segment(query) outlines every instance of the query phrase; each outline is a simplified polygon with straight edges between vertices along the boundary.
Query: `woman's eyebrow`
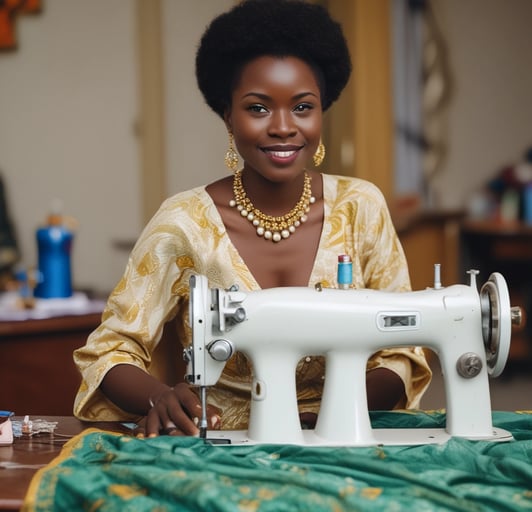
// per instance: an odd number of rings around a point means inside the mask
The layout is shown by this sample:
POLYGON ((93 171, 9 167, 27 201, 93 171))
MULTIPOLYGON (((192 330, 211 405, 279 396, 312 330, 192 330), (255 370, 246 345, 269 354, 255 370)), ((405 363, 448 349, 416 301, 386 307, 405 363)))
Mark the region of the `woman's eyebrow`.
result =
MULTIPOLYGON (((242 98, 246 98, 251 96, 259 98, 264 100, 268 100, 272 98, 268 95, 263 93, 251 91, 243 95, 242 98)), ((311 91, 306 91, 297 94, 292 97, 292 99, 297 100, 301 99, 307 96, 312 96, 318 99, 318 95, 311 91)))

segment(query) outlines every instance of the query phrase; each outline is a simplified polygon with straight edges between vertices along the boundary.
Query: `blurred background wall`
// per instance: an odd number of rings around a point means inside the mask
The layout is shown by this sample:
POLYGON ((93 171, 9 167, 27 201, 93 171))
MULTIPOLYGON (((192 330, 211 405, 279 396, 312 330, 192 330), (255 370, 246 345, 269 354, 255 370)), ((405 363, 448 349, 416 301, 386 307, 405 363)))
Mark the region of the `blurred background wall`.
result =
POLYGON ((532 50, 532 31, 530 25, 532 18, 532 3, 528 0, 431 0, 438 21, 447 47, 451 79, 451 96, 444 117, 447 152, 440 171, 434 178, 434 200, 437 207, 465 207, 470 197, 505 166, 523 161, 525 151, 532 146, 532 67, 527 64, 532 50))
MULTIPOLYGON (((138 3, 134 0, 43 0, 41 14, 18 17, 16 28, 18 45, 17 50, 0 53, 0 170, 4 179, 10 213, 15 226, 23 266, 36 264, 35 229, 46 217, 55 199, 61 199, 64 213, 75 218, 79 224, 73 248, 73 278, 76 286, 106 293, 116 284, 127 261, 129 242, 137 237, 145 222, 143 217, 140 143, 143 127, 140 108, 138 26, 138 3)), ((167 182, 166 195, 212 180, 224 173, 225 129, 205 105, 195 87, 194 54, 199 37, 210 19, 231 3, 223 0, 168 0, 163 2, 164 28, 162 39, 164 63, 167 182)))
MULTIPOLYGON (((143 52, 143 9, 160 8, 160 25, 148 32, 148 38, 158 36, 161 51, 160 80, 154 86, 159 92, 162 160, 151 176, 162 183, 154 199, 214 180, 226 173, 223 163, 226 141, 225 127, 204 104, 194 84, 194 53, 200 35, 211 18, 231 5, 233 0, 90 0, 43 0, 41 14, 20 17, 16 24, 18 49, 0 53, 0 169, 5 183, 9 209, 16 231, 23 266, 36 264, 35 228, 43 222, 55 198, 61 199, 64 213, 73 216, 79 223, 73 250, 73 274, 75 286, 107 294, 119 278, 127 259, 130 242, 138 236, 154 204, 144 202, 151 175, 144 167, 142 138, 146 135, 146 103, 143 92, 153 73, 141 74, 143 64, 153 64, 153 54, 143 52)), ((519 160, 532 141, 532 70, 528 64, 532 41, 532 2, 525 0, 431 0, 447 49, 453 91, 441 118, 447 150, 440 168, 431 180, 432 208, 465 208, 471 195, 505 165, 519 160)))

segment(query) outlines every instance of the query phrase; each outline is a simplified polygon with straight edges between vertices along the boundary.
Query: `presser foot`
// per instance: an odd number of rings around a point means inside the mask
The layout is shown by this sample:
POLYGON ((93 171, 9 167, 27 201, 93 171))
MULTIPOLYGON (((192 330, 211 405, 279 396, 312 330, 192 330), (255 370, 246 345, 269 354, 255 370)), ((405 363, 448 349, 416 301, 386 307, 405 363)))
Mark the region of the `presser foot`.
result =
MULTIPOLYGON (((444 428, 401 428, 399 429, 372 429, 375 442, 337 442, 321 438, 315 434, 313 430, 302 430, 302 443, 285 443, 289 444, 296 444, 302 446, 316 446, 332 447, 336 446, 349 447, 357 447, 386 445, 391 446, 408 446, 434 444, 444 444, 453 437, 444 428)), ((207 444, 227 446, 257 445, 264 444, 284 444, 257 441, 249 438, 247 431, 231 431, 208 431, 205 440, 207 444)), ((513 440, 512 434, 504 429, 493 428, 493 436, 463 437, 465 439, 473 441, 508 442, 513 440)))

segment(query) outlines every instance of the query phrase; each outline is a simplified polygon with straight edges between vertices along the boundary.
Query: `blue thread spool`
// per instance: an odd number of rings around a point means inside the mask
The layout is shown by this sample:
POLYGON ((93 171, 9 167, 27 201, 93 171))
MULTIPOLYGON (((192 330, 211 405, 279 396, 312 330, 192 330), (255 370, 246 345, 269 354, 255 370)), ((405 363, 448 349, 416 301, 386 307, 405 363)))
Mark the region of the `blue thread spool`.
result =
POLYGON ((62 223, 62 218, 58 215, 50 215, 47 226, 38 229, 36 233, 38 252, 38 269, 40 273, 40 279, 35 289, 34 296, 41 298, 66 298, 72 296, 71 270, 71 250, 73 238, 73 233, 66 228, 62 223))
POLYGON ((339 289, 349 289, 352 284, 352 261, 350 256, 344 254, 338 256, 337 281, 339 289))

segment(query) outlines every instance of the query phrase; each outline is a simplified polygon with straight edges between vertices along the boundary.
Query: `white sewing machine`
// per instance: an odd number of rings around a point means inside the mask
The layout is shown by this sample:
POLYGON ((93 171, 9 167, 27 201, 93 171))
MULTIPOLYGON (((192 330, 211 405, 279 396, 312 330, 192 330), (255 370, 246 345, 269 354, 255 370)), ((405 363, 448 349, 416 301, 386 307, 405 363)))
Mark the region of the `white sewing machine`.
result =
POLYGON ((509 351, 512 324, 520 323, 520 308, 511 308, 506 282, 500 274, 494 272, 478 293, 475 271, 469 271, 471 284, 442 287, 439 281, 439 265, 435 265, 435 285, 427 290, 408 292, 388 292, 365 289, 346 290, 298 287, 276 288, 250 292, 234 290, 209 289, 206 277, 195 275, 190 278, 190 318, 193 335, 192 344, 184 353, 187 366, 186 381, 200 387, 204 413, 200 424, 202 437, 214 436, 217 442, 236 444, 249 443, 280 443, 285 444, 363 446, 381 444, 423 444, 444 442, 452 436, 488 440, 511 440, 511 434, 492 425, 488 376, 496 377, 503 371, 509 351), (366 364, 370 356, 379 349, 414 345, 430 348, 439 356, 444 378, 447 405, 446 429, 373 429, 370 424, 366 392, 366 364), (216 384, 227 361, 237 350, 245 353, 252 363, 254 379, 252 386, 250 419, 248 431, 206 431, 206 389, 216 384), (298 361, 308 355, 324 355, 326 362, 325 384, 315 430, 302 430, 297 407, 295 373, 298 361))

